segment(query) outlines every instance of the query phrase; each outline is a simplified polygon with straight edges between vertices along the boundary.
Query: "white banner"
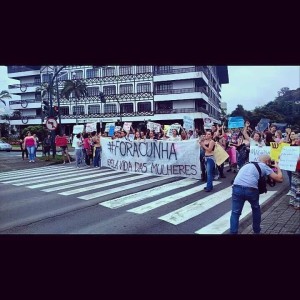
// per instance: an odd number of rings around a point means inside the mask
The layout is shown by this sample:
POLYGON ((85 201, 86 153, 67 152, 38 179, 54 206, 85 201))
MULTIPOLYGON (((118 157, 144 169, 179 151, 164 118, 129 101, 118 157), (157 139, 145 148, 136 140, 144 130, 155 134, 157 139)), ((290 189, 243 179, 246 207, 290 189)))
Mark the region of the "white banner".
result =
POLYGON ((73 128, 73 134, 75 134, 82 133, 84 130, 84 125, 74 125, 73 128))
POLYGON ((86 126, 86 130, 84 131, 89 132, 97 131, 97 123, 87 123, 86 126))
POLYGON ((258 162, 259 160, 259 156, 262 155, 267 154, 265 155, 270 155, 271 147, 269 146, 261 146, 263 147, 256 146, 252 146, 250 147, 249 162, 258 162))
POLYGON ((194 119, 189 116, 184 116, 183 119, 183 128, 185 128, 185 130, 194 130, 194 119))
POLYGON ((182 142, 160 141, 147 140, 143 141, 112 140, 108 138, 101 138, 102 152, 102 165, 117 170, 136 173, 148 173, 153 175, 168 176, 175 176, 200 179, 201 172, 199 156, 199 147, 198 140, 189 140, 182 142))
POLYGON ((279 163, 279 167, 284 170, 295 171, 296 169, 297 162, 299 158, 300 152, 300 147, 298 146, 293 146, 291 147, 283 147, 280 156, 279 163))

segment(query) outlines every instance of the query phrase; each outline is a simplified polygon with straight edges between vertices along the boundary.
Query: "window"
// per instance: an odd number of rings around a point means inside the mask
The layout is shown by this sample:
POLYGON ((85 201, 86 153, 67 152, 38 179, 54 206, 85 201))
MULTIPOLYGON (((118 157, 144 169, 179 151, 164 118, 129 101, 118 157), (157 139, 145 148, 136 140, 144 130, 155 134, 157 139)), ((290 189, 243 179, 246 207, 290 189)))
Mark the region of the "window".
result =
POLYGON ((158 110, 173 109, 172 101, 160 101, 162 102, 157 102, 157 108, 158 110))
POLYGON ((99 69, 92 68, 94 69, 88 69, 86 72, 86 76, 87 80, 89 78, 99 77, 99 69))
POLYGON ((100 114, 100 105, 89 105, 88 108, 88 114, 100 114))
POLYGON ((48 84, 50 82, 53 76, 53 74, 42 74, 42 82, 45 83, 47 82, 48 84))
POLYGON ((87 87, 88 96, 98 96, 99 94, 99 87, 87 87))
POLYGON ((69 107, 65 106, 60 106, 60 109, 61 115, 69 115, 69 107))
POLYGON ((64 81, 62 80, 68 80, 68 74, 66 71, 65 73, 61 73, 58 77, 58 80, 64 81))
POLYGON ((119 75, 124 75, 133 74, 133 67, 131 66, 120 66, 119 69, 119 75))
POLYGON ((166 82, 164 83, 158 83, 156 86, 156 91, 159 92, 169 92, 172 88, 172 83, 170 82, 166 82))
POLYGON ((80 106, 73 106, 73 115, 83 115, 85 114, 84 110, 84 106, 82 105, 78 105, 80 106))
POLYGON ((41 84, 41 80, 40 76, 35 76, 34 79, 34 85, 40 85, 41 84))
POLYGON ((111 85, 109 86, 104 86, 103 89, 103 94, 106 95, 112 95, 116 94, 116 87, 115 85, 111 85))
POLYGON ((103 68, 103 77, 112 76, 116 75, 115 74, 115 68, 113 67, 107 67, 103 68))
POLYGON ((83 77, 83 71, 81 70, 76 70, 78 71, 74 71, 72 74, 72 79, 74 79, 74 75, 75 75, 75 79, 82 79, 83 77))
POLYGON ((152 71, 151 66, 137 66, 136 69, 136 73, 138 74, 147 73, 151 73, 152 71))
POLYGON ((104 104, 104 113, 115 113, 117 112, 116 105, 114 104, 104 104))
POLYGON ((124 94, 133 93, 133 85, 131 84, 123 84, 125 85, 120 85, 120 94, 124 94))
POLYGON ((151 83, 138 83, 137 86, 137 91, 138 93, 147 92, 151 92, 151 83))
POLYGON ((139 112, 151 112, 151 102, 141 102, 137 103, 137 108, 139 112))
POLYGON ((121 104, 120 105, 120 112, 123 113, 132 113, 133 111, 133 103, 123 103, 121 104))

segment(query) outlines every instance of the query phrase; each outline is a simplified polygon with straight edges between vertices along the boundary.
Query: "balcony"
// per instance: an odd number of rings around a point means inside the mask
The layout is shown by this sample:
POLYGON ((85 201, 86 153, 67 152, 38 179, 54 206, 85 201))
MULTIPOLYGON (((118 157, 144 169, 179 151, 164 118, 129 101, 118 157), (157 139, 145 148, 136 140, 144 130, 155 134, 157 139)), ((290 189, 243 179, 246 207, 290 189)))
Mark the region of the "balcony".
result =
POLYGON ((201 107, 197 108, 190 108, 172 109, 159 109, 155 110, 155 114, 170 114, 187 113, 191 113, 202 112, 208 115, 209 114, 208 110, 205 109, 201 107))
POLYGON ((195 87, 191 88, 173 89, 166 90, 156 91, 154 93, 154 100, 157 101, 170 101, 179 100, 196 99, 200 99, 198 98, 204 99, 207 103, 208 101, 208 94, 205 88, 203 87, 195 87))
POLYGON ((8 66, 7 68, 7 72, 10 73, 15 73, 22 72, 33 71, 37 70, 40 71, 41 66, 8 66))
POLYGON ((12 94, 22 94, 26 92, 35 92, 37 87, 39 87, 41 84, 42 83, 38 81, 36 82, 30 83, 18 84, 8 85, 9 91, 12 94))
POLYGON ((24 77, 40 75, 40 66, 9 66, 7 67, 8 71, 8 77, 11 78, 20 79, 18 78, 24 77))
POLYGON ((31 99, 27 99, 25 100, 21 100, 9 101, 9 105, 11 109, 23 109, 28 108, 26 109, 33 108, 40 108, 41 106, 41 100, 31 99))
POLYGON ((203 67, 201 66, 194 66, 196 67, 178 68, 173 68, 162 70, 154 70, 153 75, 154 73, 154 82, 169 81, 175 80, 194 79, 201 79, 206 83, 204 84, 208 85, 209 71, 203 67))

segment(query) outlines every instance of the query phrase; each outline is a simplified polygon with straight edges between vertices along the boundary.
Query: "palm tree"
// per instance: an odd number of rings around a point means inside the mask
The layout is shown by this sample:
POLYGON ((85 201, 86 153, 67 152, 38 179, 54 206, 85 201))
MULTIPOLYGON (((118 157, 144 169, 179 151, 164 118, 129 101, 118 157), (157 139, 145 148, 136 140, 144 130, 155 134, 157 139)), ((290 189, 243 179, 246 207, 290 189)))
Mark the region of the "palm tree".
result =
POLYGON ((0 101, 6 105, 5 101, 2 99, 8 98, 12 98, 9 92, 5 90, 3 90, 2 92, 1 90, 0 97, 0 101))
POLYGON ((82 96, 88 96, 87 88, 86 84, 82 81, 78 79, 76 80, 66 80, 65 83, 64 87, 61 92, 61 96, 63 96, 67 99, 69 100, 70 95, 74 92, 75 97, 78 99, 82 96))
POLYGON ((40 87, 37 87, 35 93, 36 97, 39 96, 43 99, 48 93, 52 93, 52 95, 55 95, 56 93, 54 88, 47 83, 42 83, 40 87))

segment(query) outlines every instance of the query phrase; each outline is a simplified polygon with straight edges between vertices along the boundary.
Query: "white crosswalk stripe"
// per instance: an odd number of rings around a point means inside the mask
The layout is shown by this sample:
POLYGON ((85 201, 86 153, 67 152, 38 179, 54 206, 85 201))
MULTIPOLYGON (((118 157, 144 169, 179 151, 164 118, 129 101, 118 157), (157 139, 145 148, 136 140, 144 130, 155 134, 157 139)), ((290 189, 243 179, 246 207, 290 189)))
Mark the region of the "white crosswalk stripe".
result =
POLYGON ((36 168, 25 171, 18 171, 18 173, 5 172, 0 175, 0 182, 7 180, 11 180, 19 178, 29 177, 33 175, 40 174, 49 174, 51 170, 51 172, 61 170, 67 169, 65 170, 72 169, 74 170, 74 167, 68 167, 62 168, 64 167, 57 167, 53 168, 47 167, 49 168, 36 168))
POLYGON ((163 220, 172 224, 177 225, 186 221, 200 214, 218 204, 230 198, 232 193, 232 188, 231 186, 227 188, 215 193, 203 198, 202 197, 198 200, 188 205, 183 207, 163 216, 159 217, 159 219, 163 220))
MULTIPOLYGON (((159 178, 155 178, 151 179, 148 178, 143 180, 140 179, 136 182, 132 184, 126 185, 121 185, 120 187, 114 188, 100 192, 95 192, 97 193, 90 194, 80 197, 79 198, 79 199, 88 200, 100 197, 122 191, 138 187, 152 183, 153 183, 164 180, 160 176, 159 178)), ((127 181, 129 181, 129 179, 133 180, 130 177, 127 181)))
MULTIPOLYGON (((159 199, 135 208, 128 210, 128 212, 134 212, 132 213, 142 214, 149 211, 170 203, 177 200, 187 197, 193 194, 201 192, 202 196, 203 194, 203 189, 206 185, 207 184, 202 184, 184 191, 159 199)), ((214 182, 214 186, 220 184, 220 182, 214 182)))
MULTIPOLYGON (((82 176, 65 180, 62 180, 58 182, 45 183, 30 187, 32 188, 49 186, 54 185, 58 183, 64 183, 76 181, 80 181, 69 185, 65 185, 54 188, 56 190, 68 189, 68 188, 72 187, 76 187, 84 185, 87 185, 89 191, 90 190, 91 190, 93 186, 88 185, 93 183, 100 182, 102 183, 98 185, 102 187, 107 185, 106 181, 104 185, 103 181, 126 177, 128 177, 128 173, 124 173, 120 174, 121 172, 120 173, 115 175, 116 176, 111 176, 107 177, 107 175, 115 174, 115 172, 103 172, 105 173, 96 174, 92 174, 93 179, 86 181, 81 181, 81 180, 89 178, 91 178, 91 174, 85 175, 87 176, 82 176), (96 177, 101 177, 96 179, 95 180, 96 177)), ((48 192, 48 190, 41 190, 44 191, 48 192)))
MULTIPOLYGON (((195 232, 197 234, 221 234, 228 230, 229 226, 231 211, 230 211, 225 214, 215 221, 200 229, 195 232)), ((251 206, 248 201, 246 201, 241 215, 240 217, 240 221, 244 218, 252 211, 251 206)), ((275 191, 270 191, 266 194, 260 195, 260 200, 259 198, 260 205, 264 203, 265 202, 277 192, 275 191)))
MULTIPOLYGON (((33 174, 27 178, 23 178, 23 176, 17 179, 5 181, 0 181, 3 183, 8 183, 13 184, 19 186, 28 184, 28 181, 36 183, 45 181, 52 180, 57 178, 58 174, 54 173, 46 175, 41 173, 37 174, 33 174)), ((63 170, 59 170, 59 174, 63 176, 64 176, 64 178, 77 176, 81 171, 78 170, 80 169, 76 169, 72 168, 72 169, 63 170)), ((92 173, 100 170, 91 170, 90 172, 92 173)))
POLYGON ((182 180, 162 185, 162 186, 157 187, 149 189, 146 192, 144 191, 128 195, 110 200, 100 203, 98 204, 112 209, 114 209, 119 208, 145 199, 145 194, 147 197, 147 199, 161 194, 165 192, 171 191, 178 188, 187 187, 190 185, 194 184, 199 181, 192 179, 182 179, 182 180))

